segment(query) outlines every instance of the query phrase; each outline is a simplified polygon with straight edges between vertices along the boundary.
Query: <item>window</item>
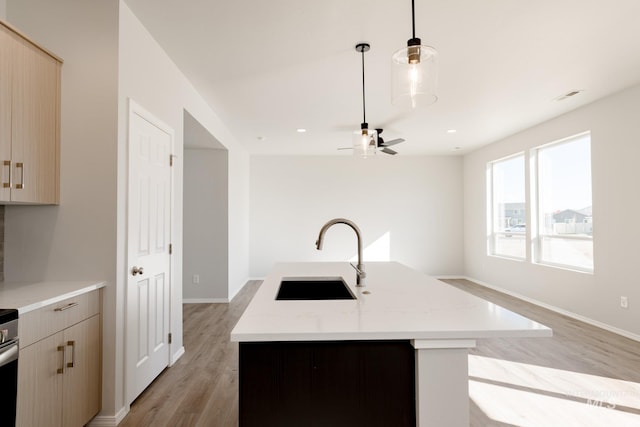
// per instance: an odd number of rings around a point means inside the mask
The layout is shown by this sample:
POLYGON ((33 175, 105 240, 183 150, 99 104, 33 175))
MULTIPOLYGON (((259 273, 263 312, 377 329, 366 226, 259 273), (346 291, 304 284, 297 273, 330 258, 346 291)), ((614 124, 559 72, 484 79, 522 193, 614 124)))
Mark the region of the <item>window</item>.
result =
POLYGON ((524 153, 513 157, 492 162, 488 164, 488 188, 492 189, 489 193, 490 221, 489 227, 490 231, 489 254, 519 259, 526 259, 526 245, 525 166, 524 153))
POLYGON ((487 163, 487 218, 488 254, 521 260, 529 259, 535 263, 593 273, 594 266, 593 249, 593 229, 590 133, 588 132, 532 149, 527 155, 521 154, 487 163), (525 186, 525 164, 530 165, 530 185, 525 186), (528 217, 532 227, 527 227, 528 217), (530 201, 531 209, 526 205, 530 201))
POLYGON ((537 161, 537 222, 538 234, 535 247, 535 261, 539 263, 572 268, 585 271, 593 271, 593 231, 590 133, 585 133, 559 142, 543 146, 533 152, 537 161))

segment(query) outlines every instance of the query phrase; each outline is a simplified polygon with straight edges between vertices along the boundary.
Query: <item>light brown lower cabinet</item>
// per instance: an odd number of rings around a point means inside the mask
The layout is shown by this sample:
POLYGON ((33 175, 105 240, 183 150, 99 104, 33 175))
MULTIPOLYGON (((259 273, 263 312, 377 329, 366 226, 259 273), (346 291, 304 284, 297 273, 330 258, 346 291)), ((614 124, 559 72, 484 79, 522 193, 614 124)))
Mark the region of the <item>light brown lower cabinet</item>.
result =
MULTIPOLYGON (((99 412, 101 405, 101 327, 100 314, 96 314, 20 349, 18 363, 18 394, 16 427, 80 427, 85 425, 99 412)), ((47 313, 37 313, 33 318, 38 319, 46 318, 47 313)), ((70 319, 67 313, 60 313, 70 319)), ((48 310, 55 311, 55 306, 48 310)))

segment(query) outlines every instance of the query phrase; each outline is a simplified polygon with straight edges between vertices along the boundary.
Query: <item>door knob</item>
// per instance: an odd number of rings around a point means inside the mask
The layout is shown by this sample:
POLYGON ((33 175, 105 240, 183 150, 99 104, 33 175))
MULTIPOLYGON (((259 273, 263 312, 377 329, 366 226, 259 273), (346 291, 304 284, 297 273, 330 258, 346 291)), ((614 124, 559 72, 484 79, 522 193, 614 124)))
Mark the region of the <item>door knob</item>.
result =
POLYGON ((140 275, 144 274, 144 272, 143 267, 138 267, 134 266, 131 271, 132 275, 135 276, 139 274, 140 275))

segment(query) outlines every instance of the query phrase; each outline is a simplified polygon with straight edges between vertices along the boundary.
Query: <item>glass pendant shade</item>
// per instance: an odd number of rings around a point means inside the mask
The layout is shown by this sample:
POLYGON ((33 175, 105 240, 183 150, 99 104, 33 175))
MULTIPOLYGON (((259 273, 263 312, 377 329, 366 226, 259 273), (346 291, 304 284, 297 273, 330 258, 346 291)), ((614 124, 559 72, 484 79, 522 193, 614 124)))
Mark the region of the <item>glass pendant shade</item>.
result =
POLYGON ((435 103, 438 99, 436 94, 437 82, 437 51, 433 47, 419 44, 408 46, 395 52, 392 57, 392 104, 399 106, 406 106, 414 108, 435 103))
POLYGON ((363 129, 354 132, 352 142, 353 140, 353 149, 355 157, 360 157, 364 158, 376 155, 377 147, 377 143, 378 139, 376 130, 363 129))

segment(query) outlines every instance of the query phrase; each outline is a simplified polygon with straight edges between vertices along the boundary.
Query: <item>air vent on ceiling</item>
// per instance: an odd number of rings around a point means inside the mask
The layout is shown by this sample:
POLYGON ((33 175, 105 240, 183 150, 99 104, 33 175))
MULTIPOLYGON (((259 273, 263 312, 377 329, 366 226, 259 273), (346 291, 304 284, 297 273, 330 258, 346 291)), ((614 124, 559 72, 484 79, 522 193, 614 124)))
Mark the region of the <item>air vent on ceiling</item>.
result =
POLYGON ((574 96, 577 95, 583 91, 581 90, 573 90, 556 98, 555 100, 557 101, 561 101, 574 96))

